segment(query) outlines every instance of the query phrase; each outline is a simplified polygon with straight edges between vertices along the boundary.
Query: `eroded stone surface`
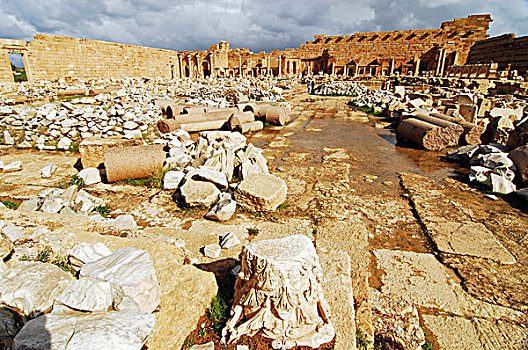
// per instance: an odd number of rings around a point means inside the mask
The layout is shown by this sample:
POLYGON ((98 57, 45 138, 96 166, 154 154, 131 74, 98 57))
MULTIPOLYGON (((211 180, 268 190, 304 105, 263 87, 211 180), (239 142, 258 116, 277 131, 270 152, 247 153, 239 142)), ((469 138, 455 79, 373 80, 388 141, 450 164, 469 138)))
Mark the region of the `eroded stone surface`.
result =
POLYGON ((54 300, 69 286, 73 283, 74 279, 71 275, 62 270, 55 265, 37 262, 18 262, 8 270, 4 276, 0 277, 0 303, 3 303, 25 315, 33 317, 51 310, 54 300))

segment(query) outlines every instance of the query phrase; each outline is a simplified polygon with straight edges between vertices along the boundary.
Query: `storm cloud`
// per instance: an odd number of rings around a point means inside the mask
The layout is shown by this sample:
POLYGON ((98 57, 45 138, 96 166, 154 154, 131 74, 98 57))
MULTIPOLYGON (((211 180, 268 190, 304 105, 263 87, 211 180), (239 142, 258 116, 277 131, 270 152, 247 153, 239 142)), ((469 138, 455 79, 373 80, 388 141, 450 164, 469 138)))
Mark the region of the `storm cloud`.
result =
POLYGON ((229 41, 232 47, 247 47, 254 52, 295 47, 312 39, 315 34, 337 35, 365 31, 436 28, 444 21, 473 14, 491 13, 493 20, 489 32, 492 36, 513 32, 519 36, 528 34, 528 0, 491 1, 487 0, 406 0, 402 1, 382 0, 353 1, 347 0, 327 0, 310 2, 287 0, 179 0, 23 0, 0 0, 0 38, 31 40, 36 33, 47 33, 177 50, 203 50, 223 39, 229 41))

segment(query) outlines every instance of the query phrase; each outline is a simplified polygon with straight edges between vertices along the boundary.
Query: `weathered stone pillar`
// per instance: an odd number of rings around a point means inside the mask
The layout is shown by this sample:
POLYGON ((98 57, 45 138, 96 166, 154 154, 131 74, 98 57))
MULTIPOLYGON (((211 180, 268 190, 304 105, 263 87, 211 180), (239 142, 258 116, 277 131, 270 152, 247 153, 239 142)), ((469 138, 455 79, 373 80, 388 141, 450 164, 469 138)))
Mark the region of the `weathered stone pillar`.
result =
POLYGON ((279 56, 278 67, 278 75, 279 77, 282 76, 282 56, 279 56))
POLYGON ((346 77, 348 74, 348 66, 346 65, 344 65, 344 70, 343 75, 346 77))
POLYGON ((183 77, 183 73, 182 56, 180 55, 178 55, 179 72, 180 79, 181 78, 183 77))
POLYGON ((418 76, 419 75, 419 71, 420 65, 421 60, 417 58, 416 60, 415 58, 415 63, 414 76, 418 76))
POLYGON ((444 49, 439 49, 437 57, 436 67, 435 72, 435 76, 437 76, 441 73, 440 72, 442 57, 444 49))
POLYGON ((393 59, 391 59, 390 68, 390 75, 393 75, 394 73, 395 60, 393 59))
POLYGON ((445 65, 446 53, 445 49, 442 50, 442 55, 440 69, 440 76, 443 76, 444 74, 445 65))
POLYGON ((355 66, 355 71, 354 75, 357 76, 358 75, 359 67, 357 63, 355 66))
POLYGON ((187 54, 186 58, 188 63, 189 73, 189 77, 192 77, 193 75, 192 63, 191 56, 190 54, 187 54))
POLYGON ((209 58, 210 62, 210 65, 211 75, 213 78, 216 77, 216 70, 214 66, 213 58, 213 54, 210 54, 209 58))
POLYGON ((198 77, 199 77, 203 78, 204 76, 203 67, 201 57, 202 56, 198 53, 195 57, 196 59, 197 69, 197 73, 198 77))
POLYGON ((333 61, 331 64, 332 69, 331 67, 331 75, 334 76, 335 76, 335 64, 333 61))
POLYGON ((267 74, 265 75, 270 76, 271 64, 271 57, 272 56, 268 55, 267 60, 267 74))
POLYGON ((240 255, 241 269, 236 279, 234 301, 231 312, 232 317, 222 331, 222 341, 231 343, 244 335, 252 336, 261 331, 263 336, 272 340, 272 348, 277 349, 289 349, 295 346, 306 346, 317 349, 323 344, 331 341, 336 333, 330 319, 330 307, 323 294, 321 284, 323 280, 322 271, 316 251, 309 237, 300 234, 278 239, 265 240, 251 243, 244 246, 240 255), (245 320, 237 326, 238 320, 245 320))

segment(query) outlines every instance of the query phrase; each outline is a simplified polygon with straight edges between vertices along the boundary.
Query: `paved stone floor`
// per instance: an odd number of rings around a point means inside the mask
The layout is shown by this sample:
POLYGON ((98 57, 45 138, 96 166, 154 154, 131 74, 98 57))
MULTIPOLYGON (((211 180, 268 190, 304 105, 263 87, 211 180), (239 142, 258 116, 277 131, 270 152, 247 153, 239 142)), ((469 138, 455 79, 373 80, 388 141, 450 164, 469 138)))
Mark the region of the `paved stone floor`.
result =
MULTIPOLYGON (((332 310, 337 333, 335 349, 354 349, 357 328, 371 340, 382 324, 393 333, 393 339, 404 333, 394 315, 379 305, 398 305, 418 314, 400 324, 418 322, 434 349, 528 349, 528 332, 526 314, 528 303, 528 215, 502 201, 492 201, 462 182, 466 170, 442 159, 443 154, 414 149, 404 145, 395 146, 396 139, 385 121, 354 110, 346 105, 347 97, 313 97, 294 89, 286 94, 292 105, 293 122, 282 128, 271 127, 250 137, 249 141, 262 148, 270 166, 270 171, 285 180, 288 186, 287 206, 279 213, 263 216, 238 211, 234 218, 223 224, 203 220, 201 210, 180 210, 173 201, 170 192, 130 186, 98 184, 86 190, 105 199, 116 212, 132 213, 143 228, 140 240, 134 244, 166 257, 171 254, 181 263, 158 264, 161 282, 171 285, 171 272, 183 283, 203 283, 200 288, 180 290, 163 285, 161 317, 148 343, 150 349, 161 349, 168 344, 178 349, 205 309, 180 302, 184 295, 200 294, 200 303, 206 303, 213 295, 204 288, 216 288, 213 280, 183 262, 210 263, 198 250, 205 245, 216 242, 219 233, 236 232, 243 244, 252 239, 276 238, 297 233, 306 234, 314 240, 326 277, 324 288, 332 310), (249 237, 248 228, 257 228, 259 233, 256 237, 249 237), (178 322, 178 333, 169 326, 170 322, 178 322), (179 324, 186 316, 190 320, 184 325, 179 324), (175 313, 177 306, 185 311, 175 313)), ((76 154, 44 153, 2 149, 0 161, 21 160, 27 165, 22 172, 1 175, 0 197, 21 199, 33 197, 43 188, 56 186, 75 173, 76 154), (52 181, 43 182, 38 171, 51 160, 59 167, 52 181)), ((97 239, 97 229, 86 223, 76 223, 67 233, 68 222, 54 220, 48 215, 7 214, 5 210, 0 212, 0 219, 27 225, 47 225, 65 236, 59 248, 65 250, 76 240, 97 239)), ((224 250, 219 259, 237 259, 239 249, 224 250)), ((126 243, 114 237, 102 236, 114 248, 126 243)), ((397 339, 411 349, 412 339, 397 339)))

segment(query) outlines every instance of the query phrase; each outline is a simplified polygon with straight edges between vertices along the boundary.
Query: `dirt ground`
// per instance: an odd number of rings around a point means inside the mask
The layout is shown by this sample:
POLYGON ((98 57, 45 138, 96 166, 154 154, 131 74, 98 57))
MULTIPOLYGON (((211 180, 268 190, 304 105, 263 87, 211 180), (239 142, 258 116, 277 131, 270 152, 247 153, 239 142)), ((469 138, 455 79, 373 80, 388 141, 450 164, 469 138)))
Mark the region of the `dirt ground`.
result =
MULTIPOLYGON (((152 238, 167 237, 185 242, 185 260, 195 265, 212 263, 199 252, 200 247, 213 242, 218 233, 229 230, 237 233, 243 244, 253 239, 275 238, 302 232, 314 240, 328 281, 325 291, 331 305, 337 334, 335 343, 324 348, 345 349, 372 347, 375 335, 378 348, 391 348, 378 329, 380 324, 392 325, 397 323, 396 316, 379 310, 374 303, 380 297, 416 308, 418 315, 417 321, 426 333, 427 347, 434 349, 528 349, 528 247, 528 206, 490 199, 464 182, 467 170, 445 160, 443 152, 431 152, 396 143, 396 137, 386 120, 357 111, 346 105, 348 98, 310 96, 300 89, 293 88, 286 95, 292 106, 293 121, 283 128, 270 127, 249 137, 248 141, 263 149, 272 173, 284 179, 289 187, 287 201, 280 211, 265 216, 238 211, 230 221, 220 224, 203 220, 206 210, 178 208, 170 192, 123 184, 100 184, 87 188, 88 192, 104 199, 113 210, 111 214, 130 213, 144 229, 138 234, 152 238), (356 345, 358 330, 366 336, 356 345), (258 235, 252 238, 250 229, 257 229, 258 235)), ((47 153, 1 149, 0 160, 6 162, 16 159, 32 165, 21 172, 1 175, 0 199, 20 200, 36 195, 41 189, 58 186, 76 172, 73 167, 79 156, 74 153, 47 153), (37 170, 51 160, 60 167, 52 181, 42 181, 37 170)), ((193 332, 183 335, 182 348, 207 340, 218 341, 214 335, 198 336, 201 327, 212 328, 203 316, 193 332)), ((220 258, 235 264, 239 250, 223 252, 220 258)), ((267 341, 257 339, 252 346, 259 350, 267 341)), ((220 292, 228 288, 217 275, 220 292)))

